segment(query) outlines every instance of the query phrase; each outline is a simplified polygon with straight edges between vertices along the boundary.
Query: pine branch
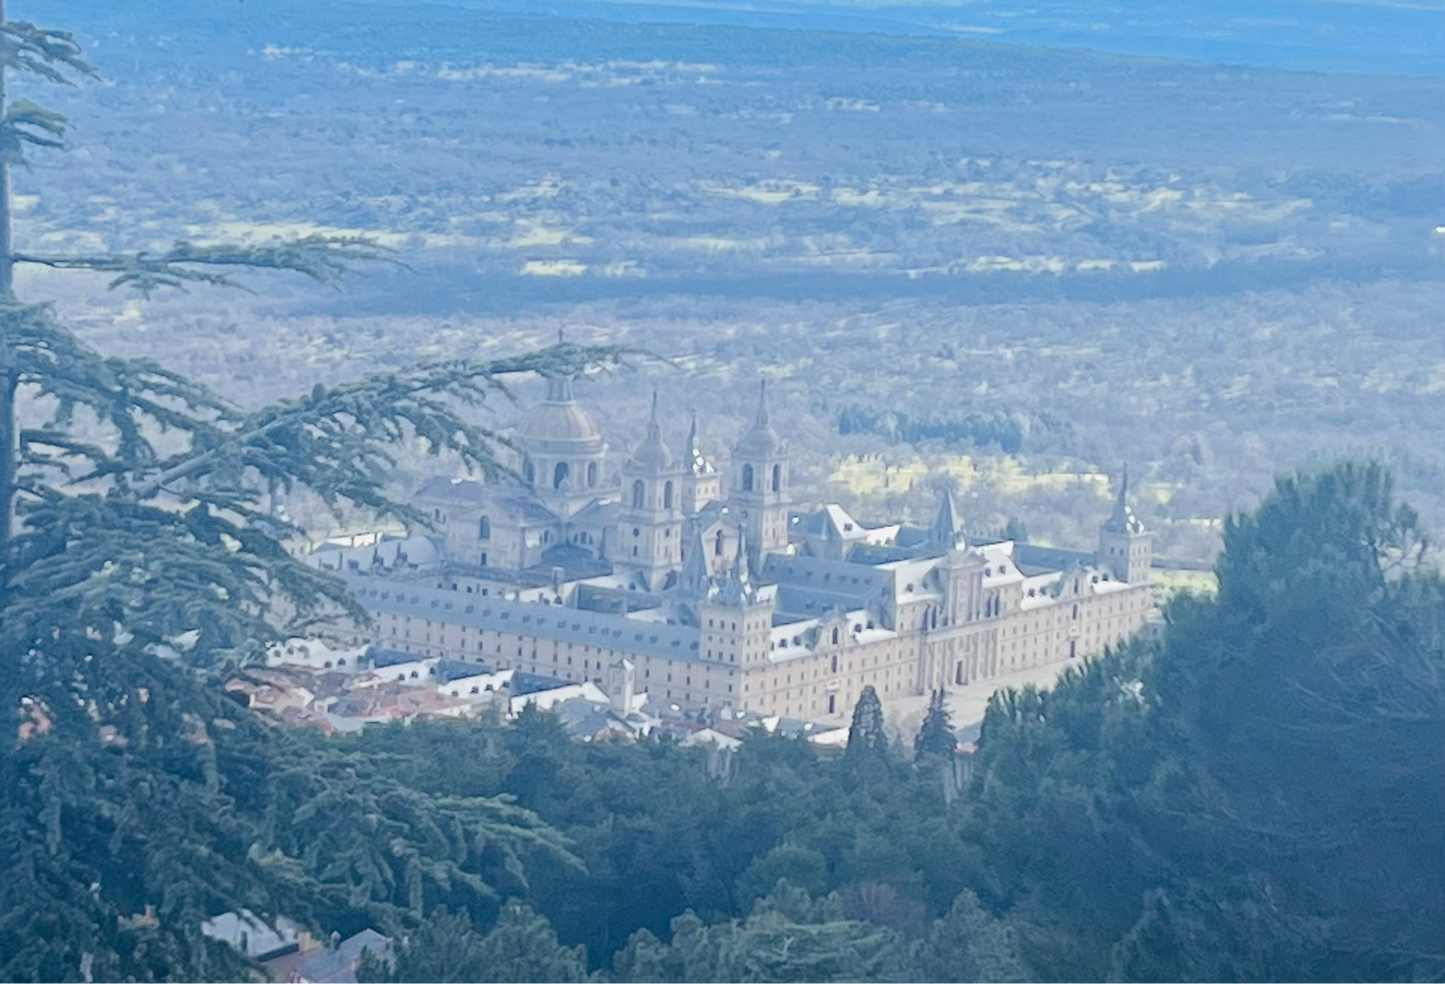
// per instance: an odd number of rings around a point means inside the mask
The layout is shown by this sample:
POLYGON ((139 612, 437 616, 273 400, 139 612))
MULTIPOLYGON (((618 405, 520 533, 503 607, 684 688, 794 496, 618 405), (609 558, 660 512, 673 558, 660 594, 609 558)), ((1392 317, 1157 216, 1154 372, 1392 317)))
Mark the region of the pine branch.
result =
POLYGON ((13 262, 70 270, 86 270, 114 274, 109 288, 132 287, 147 297, 160 288, 186 289, 186 284, 202 284, 251 290, 235 278, 235 270, 273 270, 299 273, 319 283, 334 284, 360 262, 384 262, 402 266, 386 249, 367 237, 314 235, 297 239, 258 244, 197 244, 180 240, 164 253, 137 252, 82 255, 16 253, 13 262))
POLYGON ((592 366, 621 367, 637 350, 616 346, 582 347, 564 343, 529 355, 485 362, 458 360, 423 364, 401 373, 380 373, 328 390, 318 385, 307 397, 266 408, 242 420, 233 432, 215 435, 219 443, 195 448, 162 464, 160 471, 136 487, 130 498, 143 502, 183 479, 194 480, 220 466, 227 457, 255 468, 265 477, 276 479, 282 488, 311 483, 320 493, 374 507, 383 504, 370 494, 354 500, 372 466, 390 463, 376 442, 395 442, 411 435, 427 440, 429 454, 452 452, 490 476, 499 470, 491 446, 502 441, 494 432, 467 424, 454 412, 453 403, 469 406, 481 404, 490 393, 514 398, 503 377, 521 373, 574 374, 592 366), (286 474, 282 462, 305 474, 286 474), (340 472, 323 478, 320 466, 340 472))
POLYGON ((96 77, 95 69, 83 58, 80 46, 71 32, 39 27, 30 22, 7 20, 0 24, 0 67, 31 73, 58 84, 73 85, 74 81, 64 73, 66 69, 76 74, 88 77, 96 77))

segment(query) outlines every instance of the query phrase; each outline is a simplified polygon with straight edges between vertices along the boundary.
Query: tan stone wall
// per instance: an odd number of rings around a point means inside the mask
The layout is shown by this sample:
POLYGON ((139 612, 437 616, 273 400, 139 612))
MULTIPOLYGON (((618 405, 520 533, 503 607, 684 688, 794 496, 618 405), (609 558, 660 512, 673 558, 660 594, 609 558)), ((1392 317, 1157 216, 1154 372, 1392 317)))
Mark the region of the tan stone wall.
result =
POLYGON ((935 683, 920 676, 929 664, 920 651, 922 644, 935 644, 936 671, 947 686, 966 683, 1069 659, 1071 641, 1076 659, 1120 642, 1144 627, 1150 596, 1146 585, 1006 613, 988 625, 925 632, 918 629, 873 642, 830 647, 780 662, 767 658, 771 611, 763 605, 745 612, 705 607, 699 638, 698 660, 680 660, 634 652, 627 648, 563 642, 528 634, 521 624, 518 632, 485 631, 437 619, 377 612, 375 634, 352 633, 354 645, 373 640, 385 647, 422 656, 486 661, 499 669, 514 668, 574 681, 605 681, 606 667, 626 656, 637 666, 638 688, 687 708, 729 704, 761 713, 816 719, 847 716, 865 686, 872 685, 884 700, 925 692, 935 683))

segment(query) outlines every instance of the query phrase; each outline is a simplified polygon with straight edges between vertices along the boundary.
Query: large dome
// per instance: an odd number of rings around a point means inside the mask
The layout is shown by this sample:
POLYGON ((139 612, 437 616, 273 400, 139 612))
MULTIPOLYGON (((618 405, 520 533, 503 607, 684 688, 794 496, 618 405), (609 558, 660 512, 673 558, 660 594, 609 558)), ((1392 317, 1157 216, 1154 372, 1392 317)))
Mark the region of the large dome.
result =
POLYGON ((572 396, 570 380, 565 378, 548 379, 548 394, 546 399, 531 409, 523 420, 518 430, 519 438, 529 451, 559 454, 594 454, 603 451, 603 437, 593 418, 572 396))

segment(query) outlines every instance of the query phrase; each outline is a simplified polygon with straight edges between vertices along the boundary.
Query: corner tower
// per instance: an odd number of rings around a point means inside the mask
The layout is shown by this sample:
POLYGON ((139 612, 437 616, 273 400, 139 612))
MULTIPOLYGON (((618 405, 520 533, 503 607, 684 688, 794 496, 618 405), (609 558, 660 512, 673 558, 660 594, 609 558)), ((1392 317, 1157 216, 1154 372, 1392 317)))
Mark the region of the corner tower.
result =
MULTIPOLYGON (((702 658, 739 667, 742 672, 765 664, 769 655, 776 589, 770 586, 759 587, 754 581, 747 546, 744 542, 739 545, 729 572, 713 579, 713 588, 698 602, 698 616, 702 658)), ((747 707, 747 697, 742 697, 742 706, 747 707)))
POLYGON ((1124 469, 1111 516, 1101 527, 1096 562, 1116 578, 1130 584, 1147 584, 1150 578, 1153 533, 1147 530, 1128 504, 1129 478, 1127 464, 1124 469))
POLYGON ((729 503, 749 546, 749 559, 758 567, 766 554, 785 551, 788 545, 788 508, 792 501, 789 492, 789 450, 771 425, 766 399, 766 382, 761 385, 758 408, 754 424, 733 449, 729 503))

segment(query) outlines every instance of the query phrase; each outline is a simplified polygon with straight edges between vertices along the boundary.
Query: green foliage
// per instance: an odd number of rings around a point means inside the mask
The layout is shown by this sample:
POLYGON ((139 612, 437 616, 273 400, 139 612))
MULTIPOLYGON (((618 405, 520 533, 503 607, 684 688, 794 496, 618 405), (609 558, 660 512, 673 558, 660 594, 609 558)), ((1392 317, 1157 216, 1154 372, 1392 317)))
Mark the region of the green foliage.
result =
MULTIPOLYGON (((106 272, 116 287, 234 285, 241 270, 288 271, 325 283, 381 253, 364 240, 307 239, 261 248, 179 244, 162 253, 85 257, 17 253, 8 247, 8 201, 0 201, 5 246, 0 259, 0 700, 9 720, 0 783, 0 975, 7 979, 243 979, 258 972, 198 931, 204 918, 243 907, 349 933, 370 924, 401 938, 394 968, 368 964, 366 976, 411 979, 583 980, 590 965, 632 980, 1133 979, 1439 979, 1442 975, 1445 749, 1445 583, 1424 563, 1426 540, 1379 465, 1348 463, 1282 480, 1258 512, 1228 522, 1216 599, 1177 602, 1163 643, 1131 643, 1070 671, 1051 691, 1006 691, 991 701, 967 795, 950 808, 927 769, 894 770, 877 693, 862 692, 842 758, 821 757, 806 742, 768 736, 746 740, 725 783, 714 780, 701 753, 658 741, 633 747, 570 743, 553 717, 531 710, 509 729, 487 723, 379 729, 346 746, 270 728, 224 697, 205 668, 254 653, 281 630, 265 616, 279 599, 297 624, 358 611, 338 582, 294 561, 281 544, 294 531, 274 515, 277 496, 304 487, 330 503, 415 519, 387 494, 391 445, 416 439, 483 472, 497 471, 499 438, 470 418, 516 372, 572 373, 626 353, 562 345, 510 360, 432 363, 245 411, 155 363, 110 358, 85 346, 46 306, 20 303, 9 290, 13 262, 106 272), (18 434, 16 396, 39 399, 49 419, 18 434), (10 536, 10 505, 18 500, 23 526, 10 536)), ((70 35, 0 19, 0 66, 58 83, 90 71, 70 35)), ((0 168, 65 136, 64 118, 33 103, 8 103, 0 120, 0 168)), ((920 758, 953 750, 940 701, 917 740, 920 758)))
POLYGON ((957 749, 957 740, 952 727, 949 713, 945 705, 946 692, 940 689, 932 693, 928 710, 914 742, 915 757, 936 756, 946 757, 950 762, 957 749))
POLYGON ((864 687, 855 706, 849 730, 845 759, 856 768, 873 774, 889 766, 891 757, 888 735, 885 728, 881 701, 872 685, 864 687))
POLYGON ((931 440, 941 440, 949 444, 967 447, 986 447, 993 444, 1006 454, 1018 453, 1027 441, 1067 435, 1069 428, 1050 415, 1026 416, 1001 411, 990 413, 971 413, 960 419, 914 419, 904 412, 881 412, 858 406, 848 406, 839 413, 837 427, 839 435, 860 434, 876 434, 892 442, 920 443, 931 440))
MULTIPOLYGON (((283 541, 298 531, 274 516, 278 494, 304 487, 329 502, 412 519, 409 508, 387 496, 391 444, 417 440, 489 474, 498 471, 496 436, 469 417, 488 397, 509 396, 504 377, 517 372, 577 372, 621 353, 560 344, 535 355, 484 362, 441 362, 365 379, 250 412, 151 362, 107 357, 88 348, 43 305, 20 303, 11 294, 10 269, 16 261, 113 272, 115 286, 228 285, 238 269, 283 270, 328 282, 377 253, 368 243, 315 238, 257 248, 178 245, 160 256, 38 257, 9 251, 9 200, 0 199, 0 706, 7 708, 9 753, 0 758, 0 857, 9 875, 0 886, 0 975, 8 979, 245 979, 258 971, 199 931, 206 918, 242 908, 307 920, 315 927, 398 929, 443 905, 491 920, 507 897, 528 892, 529 867, 578 868, 561 837, 508 797, 420 791, 391 763, 269 728, 218 692, 217 680, 196 671, 228 658, 252 656, 290 627, 341 614, 365 617, 339 581, 290 557, 283 541), (43 426, 17 433, 17 396, 40 400, 51 415, 43 426), (12 536, 11 512, 18 500, 21 526, 12 536), (104 436, 81 441, 80 424, 104 436)), ((27 71, 54 82, 89 70, 69 35, 4 20, 0 4, 0 69, 27 71)), ((0 140, 0 169, 18 160, 22 145, 53 146, 64 131, 63 119, 30 103, 6 105, 0 140)))
POLYGON ((555 982, 559 984, 589 980, 584 947, 563 947, 548 921, 523 903, 511 903, 504 907, 492 928, 485 935, 477 932, 467 917, 440 910, 403 936, 391 965, 369 958, 357 976, 362 981, 425 982, 555 982))
POLYGON ((915 944, 910 954, 909 967, 910 979, 922 982, 1012 982, 1031 980, 1028 969, 1019 952, 1017 939, 1009 926, 983 909, 974 893, 966 891, 959 895, 945 917, 935 922, 926 937, 915 944))
POLYGON ((984 725, 976 784, 975 833, 999 864, 991 893, 1013 912, 1030 963, 1044 978, 1117 975, 1125 979, 1385 979, 1434 976, 1444 969, 1437 942, 1445 901, 1437 880, 1423 874, 1445 849, 1437 806, 1445 797, 1445 777, 1424 750, 1445 747, 1445 702, 1440 683, 1445 662, 1445 585, 1422 561, 1424 541, 1413 512, 1393 500, 1389 476, 1378 465, 1347 463, 1283 479, 1257 512, 1228 523, 1217 599, 1184 599, 1169 609, 1169 630, 1162 648, 1134 645, 1088 662, 1050 691, 997 695, 984 725), (1112 967, 1097 956, 1113 947, 1112 967))
POLYGON ((764 898, 759 900, 747 918, 706 926, 689 913, 672 921, 670 945, 645 931, 634 936, 616 960, 615 977, 630 981, 774 981, 781 982, 875 980, 888 977, 898 956, 899 940, 889 931, 844 918, 836 896, 818 900, 783 880, 764 898))

